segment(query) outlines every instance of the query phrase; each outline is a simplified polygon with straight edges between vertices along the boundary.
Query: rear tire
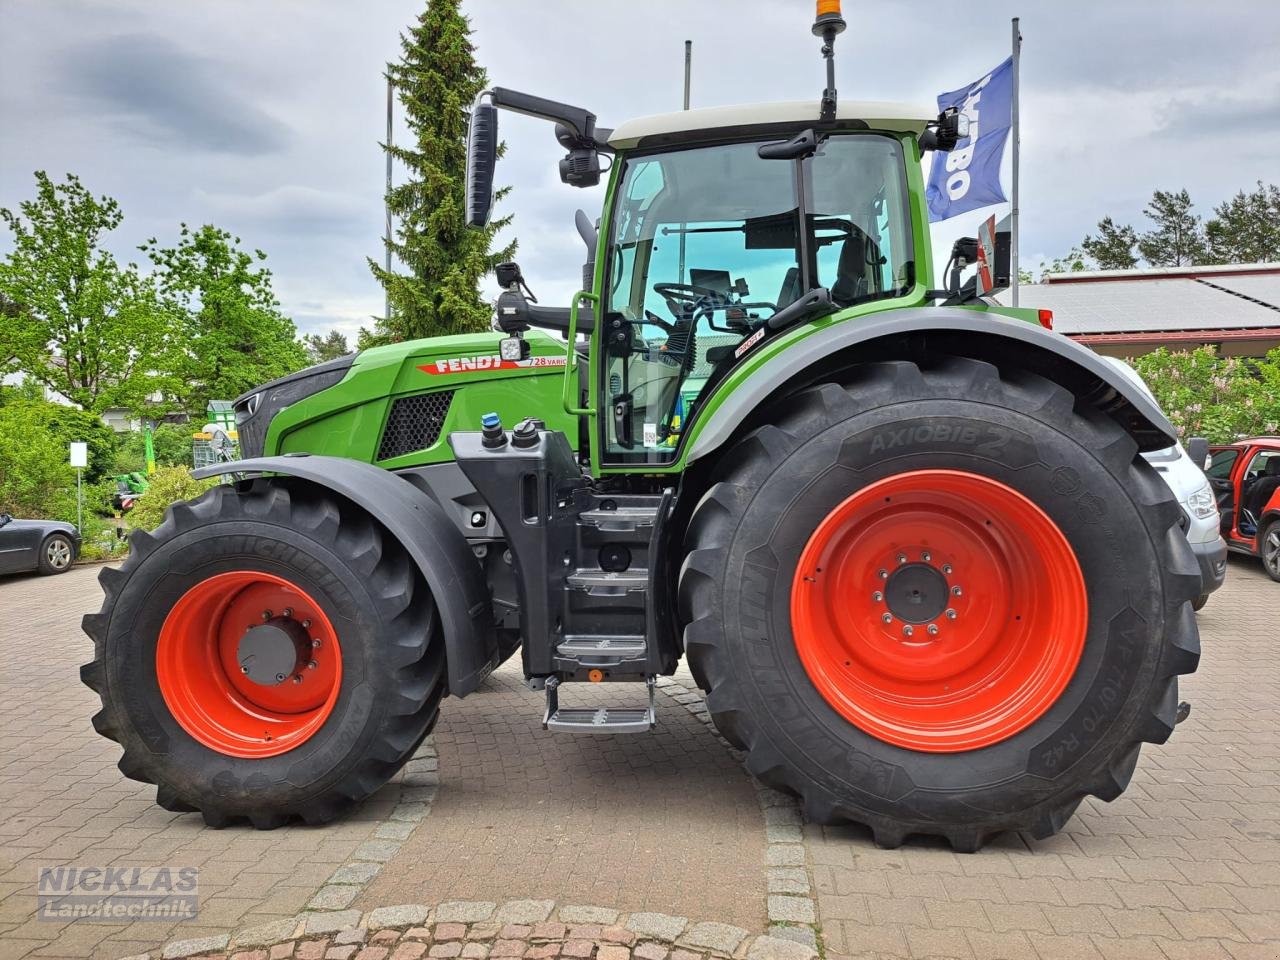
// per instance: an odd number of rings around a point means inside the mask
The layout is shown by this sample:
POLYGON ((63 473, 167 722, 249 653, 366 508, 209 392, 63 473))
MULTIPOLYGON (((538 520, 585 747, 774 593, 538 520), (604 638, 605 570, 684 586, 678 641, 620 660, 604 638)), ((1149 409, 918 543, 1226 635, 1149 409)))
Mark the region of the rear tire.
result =
POLYGON ((1202 594, 1192 601, 1192 607, 1197 612, 1204 608, 1209 599, 1209 594, 1202 594))
MULTIPOLYGON (((819 823, 850 821, 867 825, 880 845, 895 846, 911 833, 944 836, 956 850, 973 851, 999 832, 1024 829, 1041 838, 1060 830, 1086 794, 1112 800, 1128 785, 1142 742, 1164 742, 1172 732, 1177 704, 1177 675, 1195 670, 1200 646, 1190 602, 1200 591, 1199 569, 1178 525, 1179 510, 1167 487, 1138 454, 1134 441, 1114 420, 1075 404, 1071 393, 1041 377, 952 357, 926 370, 905 361, 856 367, 845 382, 821 384, 781 401, 770 419, 724 456, 717 481, 693 511, 679 587, 686 652, 718 730, 747 753, 748 769, 769 785, 801 795, 808 818, 819 823), (1008 709, 1014 719, 1001 726, 957 699, 944 717, 928 698, 899 700, 914 678, 897 676, 874 694, 870 723, 849 704, 877 682, 872 668, 831 688, 797 639, 816 636, 792 609, 817 571, 803 555, 823 523, 856 493, 886 479, 931 476, 920 471, 951 471, 1008 491, 1009 502, 1028 501, 1060 531, 1081 572, 1087 609, 1073 587, 1043 587, 1053 628, 1043 631, 1044 644, 1068 647, 1052 669, 1063 672, 1061 691, 1041 690, 1042 707, 1008 709), (1066 625, 1075 616, 1082 636, 1072 659, 1066 625), (981 746, 966 746, 965 725, 979 728, 981 746)), ((834 631, 843 632, 863 605, 887 603, 872 563, 865 588, 851 574, 833 595, 834 631)), ((1011 612, 1041 603, 1034 588, 1021 597, 992 596, 991 618, 971 621, 997 652, 1016 632, 1011 612), (1001 617, 1002 603, 1027 603, 1001 617)), ((880 616, 873 611, 833 670, 849 666, 877 642, 896 657, 933 643, 932 638, 872 637, 880 616)), ((890 522, 886 530, 901 529, 903 553, 913 562, 935 550, 890 522)), ((937 616, 942 644, 962 625, 937 616)), ((957 524, 969 523, 964 510, 951 510, 957 524)), ((1033 641, 1022 639, 1022 650, 1038 655, 1033 641)))
POLYGON ((276 478, 239 488, 221 484, 193 501, 174 504, 153 533, 134 532, 125 565, 99 575, 106 597, 101 613, 85 616, 82 626, 95 643, 95 659, 80 670, 83 681, 101 695, 102 709, 92 720, 99 733, 123 745, 120 769, 133 779, 157 785, 157 802, 168 811, 198 811, 216 828, 246 817, 258 829, 276 828, 297 816, 312 824, 329 821, 382 786, 411 755, 434 725, 444 687, 444 651, 435 605, 417 568, 402 548, 363 512, 308 484, 276 478), (237 639, 268 618, 284 627, 271 635, 296 663, 297 674, 279 682, 253 680, 248 668, 236 669, 237 639), (310 684, 317 696, 307 703, 290 707, 289 697, 305 697, 310 684), (260 599, 253 591, 274 591, 275 602, 260 599))

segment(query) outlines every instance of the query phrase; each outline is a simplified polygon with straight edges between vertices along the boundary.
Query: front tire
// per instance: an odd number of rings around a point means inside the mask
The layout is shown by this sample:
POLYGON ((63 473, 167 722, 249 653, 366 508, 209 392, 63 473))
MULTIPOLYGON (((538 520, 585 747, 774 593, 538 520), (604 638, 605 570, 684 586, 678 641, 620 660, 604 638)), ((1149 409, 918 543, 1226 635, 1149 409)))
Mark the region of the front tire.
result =
POLYGON ((276 827, 297 816, 312 824, 326 822, 374 792, 400 768, 434 725, 444 687, 444 653, 435 606, 420 573, 403 549, 362 511, 308 484, 286 479, 261 480, 240 488, 221 484, 193 501, 172 505, 159 529, 133 534, 129 558, 119 570, 105 568, 100 576, 106 597, 101 613, 84 617, 83 627, 95 643, 95 659, 81 669, 82 680, 102 696, 94 728, 125 748, 118 766, 128 777, 157 785, 157 803, 173 811, 200 810, 208 824, 219 827, 244 817, 261 830, 276 827))
POLYGON ((748 768, 768 784, 800 794, 811 821, 865 823, 881 845, 895 846, 911 833, 943 836, 958 850, 974 850, 1000 831, 1025 829, 1042 838, 1060 829, 1086 794, 1112 800, 1127 786, 1142 742, 1164 742, 1175 724, 1178 674, 1194 671, 1200 648, 1191 604, 1200 587, 1200 573, 1178 524, 1179 508, 1125 431, 1044 378, 953 357, 926 369, 902 361, 859 366, 844 382, 823 384, 792 396, 724 458, 720 476, 694 511, 679 591, 687 657, 719 730, 747 753, 748 768))

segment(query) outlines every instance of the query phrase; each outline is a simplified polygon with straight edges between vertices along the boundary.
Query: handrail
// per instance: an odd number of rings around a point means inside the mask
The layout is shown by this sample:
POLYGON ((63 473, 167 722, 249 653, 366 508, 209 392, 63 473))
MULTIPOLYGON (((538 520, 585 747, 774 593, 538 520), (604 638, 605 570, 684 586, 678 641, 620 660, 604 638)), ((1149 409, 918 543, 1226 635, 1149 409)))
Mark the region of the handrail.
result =
POLYGON ((578 355, 576 349, 576 341, 579 306, 584 300, 598 306, 599 298, 593 293, 583 290, 575 294, 571 303, 569 320, 567 332, 566 361, 564 379, 562 387, 562 403, 566 412, 572 415, 585 416, 593 416, 596 412, 589 399, 586 407, 578 406, 574 398, 578 388, 578 355))

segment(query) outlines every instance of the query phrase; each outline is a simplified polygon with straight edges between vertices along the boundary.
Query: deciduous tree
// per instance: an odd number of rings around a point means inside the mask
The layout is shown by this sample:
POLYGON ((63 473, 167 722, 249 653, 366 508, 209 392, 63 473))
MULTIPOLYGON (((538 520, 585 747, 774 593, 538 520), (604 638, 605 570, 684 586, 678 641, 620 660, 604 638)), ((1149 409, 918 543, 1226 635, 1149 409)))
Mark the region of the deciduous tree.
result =
POLYGON ((153 262, 160 291, 175 304, 182 319, 182 353, 175 363, 180 383, 174 388, 186 410, 199 413, 210 399, 230 399, 263 382, 305 367, 308 359, 291 320, 282 314, 273 291, 271 270, 262 265, 267 255, 260 250, 242 250, 240 238, 209 224, 193 230, 183 223, 176 247, 162 247, 154 237, 141 247, 153 262))
POLYGON ((346 336, 339 331, 335 329, 323 336, 316 334, 308 334, 303 337, 303 342, 312 363, 319 363, 339 358, 351 352, 346 336))
POLYGON ((175 318, 162 304, 150 279, 139 274, 134 265, 121 266, 102 245, 106 236, 120 225, 123 217, 116 201, 106 196, 96 197, 73 175, 55 184, 44 171, 36 172, 36 198, 19 203, 18 212, 0 208, 0 217, 13 235, 14 250, 0 262, 0 294, 6 299, 3 352, 9 366, 83 408, 97 412, 112 406, 139 407, 152 392, 165 386, 164 364, 158 362, 172 346, 175 318))

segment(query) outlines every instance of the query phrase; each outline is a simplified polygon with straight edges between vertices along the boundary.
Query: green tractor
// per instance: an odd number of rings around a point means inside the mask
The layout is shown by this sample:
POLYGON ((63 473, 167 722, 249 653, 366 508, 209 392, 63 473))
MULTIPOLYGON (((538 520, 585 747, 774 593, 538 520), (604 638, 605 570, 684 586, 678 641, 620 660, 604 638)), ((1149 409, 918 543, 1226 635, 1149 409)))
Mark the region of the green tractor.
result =
POLYGON ((81 676, 103 699, 94 727, 123 746, 122 772, 155 785, 165 810, 198 811, 215 827, 246 817, 257 828, 328 821, 376 791, 409 759, 435 724, 445 696, 471 696, 517 650, 529 688, 545 693, 544 728, 558 734, 642 734, 655 726, 655 682, 686 660, 715 724, 761 781, 799 796, 811 821, 864 823, 882 846, 924 833, 971 851, 1005 829, 1051 835, 1089 794, 1111 801, 1127 787, 1143 742, 1165 742, 1180 715, 1176 677, 1196 669, 1200 646, 1191 607, 1201 585, 1170 491, 1139 453, 1170 445, 1175 433, 1152 401, 1088 350, 1046 328, 1036 311, 1001 309, 981 296, 1008 274, 1004 243, 958 242, 946 285, 935 288, 921 155, 956 146, 962 118, 901 105, 837 100, 829 64, 840 13, 828 2, 814 29, 824 39, 829 81, 821 100, 683 111, 602 128, 589 111, 498 87, 474 106, 469 133, 467 220, 483 225, 490 209, 500 108, 554 122, 563 181, 577 187, 609 180, 600 220, 577 217, 586 248, 583 291, 564 309, 536 304, 515 264, 502 265, 493 332, 400 343, 325 363, 262 386, 234 402, 243 460, 196 471, 233 479, 171 509, 156 531, 134 533, 127 563, 101 573, 105 606, 83 620, 96 652, 81 676), (609 709, 574 707, 579 683, 631 683, 609 709), (978 245, 983 277, 960 281, 978 245))

